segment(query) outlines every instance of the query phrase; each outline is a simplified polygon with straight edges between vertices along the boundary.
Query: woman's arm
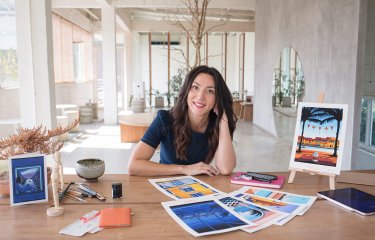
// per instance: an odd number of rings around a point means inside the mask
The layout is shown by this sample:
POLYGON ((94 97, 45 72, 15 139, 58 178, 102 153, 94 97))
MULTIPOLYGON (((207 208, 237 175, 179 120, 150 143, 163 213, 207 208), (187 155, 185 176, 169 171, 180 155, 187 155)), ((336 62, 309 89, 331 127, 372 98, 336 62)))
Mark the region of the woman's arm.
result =
POLYGON ((225 112, 224 113, 220 122, 219 133, 219 140, 218 147, 215 154, 215 160, 216 166, 219 171, 221 175, 227 175, 231 174, 236 165, 236 157, 228 125, 228 121, 225 112))
POLYGON ((130 175, 151 176, 174 175, 184 174, 185 175, 191 175, 206 174, 210 176, 218 175, 217 170, 213 167, 202 162, 200 163, 189 165, 166 164, 162 164, 150 161, 151 158, 155 152, 155 148, 152 147, 141 141, 137 145, 131 154, 128 166, 128 172, 130 175))

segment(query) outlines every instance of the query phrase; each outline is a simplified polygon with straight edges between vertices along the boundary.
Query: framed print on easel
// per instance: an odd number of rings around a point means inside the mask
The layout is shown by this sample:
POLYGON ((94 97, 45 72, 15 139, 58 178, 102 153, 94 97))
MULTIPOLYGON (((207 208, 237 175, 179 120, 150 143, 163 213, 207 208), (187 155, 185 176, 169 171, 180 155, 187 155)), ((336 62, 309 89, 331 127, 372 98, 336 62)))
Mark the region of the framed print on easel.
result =
POLYGON ((330 189, 335 189, 335 176, 340 174, 345 137, 346 126, 347 122, 347 105, 343 104, 334 104, 312 103, 300 102, 298 108, 297 119, 292 151, 289 168, 291 172, 288 183, 292 183, 296 172, 298 171, 329 176, 330 180, 330 189))
POLYGON ((26 154, 15 156, 9 157, 10 168, 9 172, 10 176, 10 202, 12 206, 40 202, 48 201, 47 173, 46 172, 45 155, 33 153, 34 154, 26 154))

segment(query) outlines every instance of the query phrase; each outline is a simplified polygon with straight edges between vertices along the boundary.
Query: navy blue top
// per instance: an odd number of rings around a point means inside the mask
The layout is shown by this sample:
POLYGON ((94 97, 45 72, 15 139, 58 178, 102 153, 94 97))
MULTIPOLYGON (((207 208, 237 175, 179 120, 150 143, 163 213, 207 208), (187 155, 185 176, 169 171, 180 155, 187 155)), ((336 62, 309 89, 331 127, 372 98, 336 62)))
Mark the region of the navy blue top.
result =
POLYGON ((212 123, 209 124, 204 133, 200 133, 193 130, 191 130, 191 142, 187 149, 187 160, 181 160, 176 157, 176 152, 174 144, 174 135, 172 127, 172 120, 168 110, 159 110, 155 118, 146 132, 141 141, 154 148, 157 148, 160 143, 160 163, 165 164, 173 164, 188 165, 193 164, 204 161, 208 154, 208 142, 207 131, 212 125, 212 123))

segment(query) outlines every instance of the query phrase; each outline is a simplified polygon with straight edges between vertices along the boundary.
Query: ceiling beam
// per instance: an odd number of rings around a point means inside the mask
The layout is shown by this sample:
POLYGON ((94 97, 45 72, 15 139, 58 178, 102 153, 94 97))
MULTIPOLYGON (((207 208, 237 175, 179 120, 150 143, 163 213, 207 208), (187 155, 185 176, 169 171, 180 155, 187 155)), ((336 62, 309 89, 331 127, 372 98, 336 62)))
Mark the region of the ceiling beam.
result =
POLYGON ((92 21, 83 14, 77 10, 75 9, 52 9, 54 13, 64 18, 78 26, 79 26, 89 32, 91 32, 95 30, 95 26, 92 21))
MULTIPOLYGON (((246 10, 247 11, 237 10, 217 9, 212 9, 212 8, 207 10, 206 17, 209 18, 233 19, 242 20, 246 20, 250 21, 254 20, 255 16, 255 12, 254 11, 246 10)), ((136 16, 140 16, 143 15, 152 17, 161 18, 164 14, 165 16, 170 15, 175 15, 174 13, 176 12, 176 15, 183 17, 187 17, 187 18, 191 17, 191 16, 190 12, 186 9, 180 9, 177 13, 176 9, 171 10, 165 9, 159 9, 137 8, 127 8, 126 10, 129 12, 136 12, 136 16)))
MULTIPOLYGON (((181 1, 177 0, 116 0, 111 1, 107 1, 107 3, 117 8, 179 8, 187 8, 181 1)), ((248 10, 255 11, 255 6, 256 0, 230 0, 232 1, 224 0, 212 0, 209 4, 208 8, 216 8, 232 10, 248 10)), ((100 8, 100 3, 96 0, 52 0, 52 8, 100 8)), ((105 1, 107 0, 98 0, 101 1, 105 1)))
MULTIPOLYGON (((181 29, 171 25, 164 21, 141 20, 133 21, 132 28, 132 32, 180 32, 181 29)), ((212 32, 255 32, 255 23, 243 22, 227 22, 226 24, 213 29, 212 32)), ((220 23, 216 21, 206 21, 206 29, 219 24, 220 23)))
POLYGON ((96 0, 52 0, 52 8, 100 8, 100 6, 96 0))
MULTIPOLYGON (((186 5, 182 1, 176 0, 144 0, 140 1, 132 0, 115 0, 112 2, 116 7, 125 8, 186 8, 186 5)), ((240 10, 250 10, 255 11, 255 6, 256 0, 230 0, 232 1, 224 0, 211 0, 207 8, 237 9, 240 10)))
POLYGON ((123 11, 118 11, 117 9, 116 14, 116 23, 125 31, 132 31, 131 24, 132 26, 131 21, 127 13, 123 11))
MULTIPOLYGON (((124 11, 120 11, 120 9, 117 9, 116 14, 116 23, 119 27, 125 31, 131 31, 131 22, 128 16, 124 11)), ((97 0, 100 6, 105 7, 109 6, 113 6, 113 1, 109 0, 97 0)))

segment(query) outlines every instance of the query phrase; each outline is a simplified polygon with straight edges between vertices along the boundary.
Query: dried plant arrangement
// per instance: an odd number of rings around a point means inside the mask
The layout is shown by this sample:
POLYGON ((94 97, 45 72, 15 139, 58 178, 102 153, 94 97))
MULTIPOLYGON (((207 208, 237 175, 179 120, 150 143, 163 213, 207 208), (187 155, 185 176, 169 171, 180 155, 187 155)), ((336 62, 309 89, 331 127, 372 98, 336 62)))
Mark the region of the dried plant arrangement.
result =
POLYGON ((66 127, 59 126, 51 130, 47 130, 46 128, 41 125, 30 129, 26 128, 22 128, 17 129, 17 133, 9 136, 9 137, 0 139, 0 160, 4 160, 12 156, 28 153, 39 152, 47 155, 52 154, 60 150, 63 146, 63 142, 59 141, 59 136, 69 131, 75 127, 79 122, 79 118, 74 121, 66 127))

